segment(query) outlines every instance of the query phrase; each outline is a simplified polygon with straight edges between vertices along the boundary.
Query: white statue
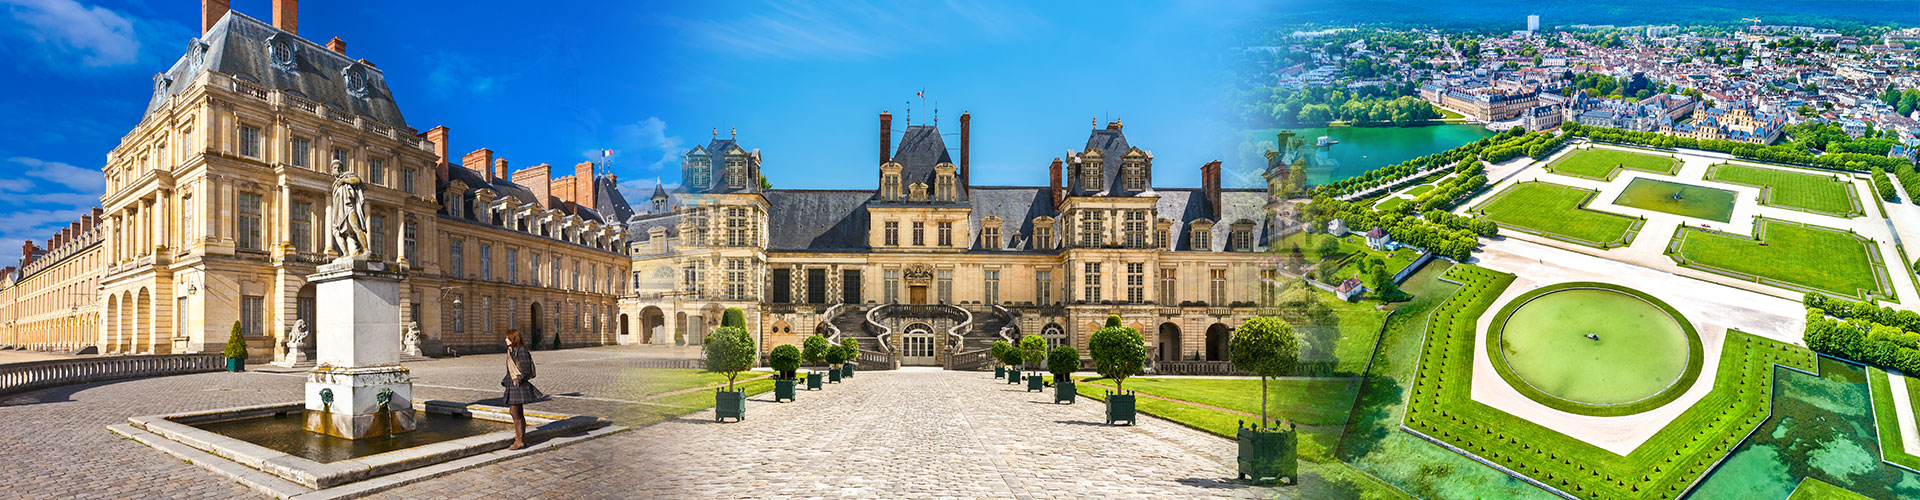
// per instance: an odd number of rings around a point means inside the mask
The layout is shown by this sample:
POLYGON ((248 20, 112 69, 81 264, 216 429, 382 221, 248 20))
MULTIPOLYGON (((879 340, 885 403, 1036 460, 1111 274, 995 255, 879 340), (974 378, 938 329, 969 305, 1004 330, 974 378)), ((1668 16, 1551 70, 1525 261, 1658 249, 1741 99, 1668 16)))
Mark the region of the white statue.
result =
POLYGON ((410 321, 405 324, 404 334, 402 338, 402 351, 403 355, 416 356, 423 356, 420 346, 420 330, 417 322, 410 321))
POLYGON ((326 213, 327 223, 327 251, 347 258, 362 258, 368 255, 368 226, 365 203, 365 183, 357 174, 348 169, 338 160, 333 160, 334 179, 331 200, 326 213))
POLYGON ((304 319, 297 319, 290 328, 285 344, 286 352, 281 362, 276 364, 285 367, 291 367, 305 361, 304 345, 310 334, 304 319))

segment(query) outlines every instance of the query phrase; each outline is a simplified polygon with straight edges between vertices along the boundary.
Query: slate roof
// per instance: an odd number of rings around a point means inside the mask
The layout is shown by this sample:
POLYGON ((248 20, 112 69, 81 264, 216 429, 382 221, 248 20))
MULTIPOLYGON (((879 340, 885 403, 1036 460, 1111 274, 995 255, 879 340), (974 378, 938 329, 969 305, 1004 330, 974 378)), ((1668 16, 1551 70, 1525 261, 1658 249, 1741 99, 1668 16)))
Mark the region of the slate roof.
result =
MULTIPOLYGON (((1142 191, 1122 191, 1120 174, 1123 163, 1121 158, 1132 148, 1128 143, 1122 130, 1115 128, 1094 129, 1090 134, 1085 151, 1098 150, 1102 155, 1102 186, 1083 186, 1080 182, 1081 176, 1073 174, 1072 170, 1064 172, 1070 192, 1076 195, 1091 195, 1103 192, 1110 196, 1131 196, 1142 191)), ((1073 166, 1078 168, 1080 159, 1076 158, 1073 166)))
POLYGON ((769 204, 769 250, 867 250, 868 214, 864 205, 875 196, 872 190, 788 190, 776 189, 763 192, 769 204))
MULTIPOLYGON (((702 150, 696 149, 687 153, 688 157, 700 152, 710 157, 710 182, 704 186, 682 185, 681 190, 693 193, 752 193, 761 191, 759 182, 760 160, 753 151, 740 146, 735 138, 719 139, 715 137, 702 150), (726 156, 738 147, 745 156, 750 179, 746 186, 733 189, 725 184, 726 156)), ((687 177, 684 171, 687 167, 683 162, 683 181, 687 177)))
MULTIPOLYGON (((904 130, 891 160, 902 165, 901 188, 904 194, 909 185, 917 182, 926 184, 928 196, 932 196, 935 190, 937 177, 936 167, 942 163, 955 163, 952 158, 937 128, 930 125, 911 125, 904 130)), ((958 197, 958 201, 967 201, 970 197, 962 185, 958 197)), ((958 184, 958 173, 956 164, 956 184, 958 184)))
POLYGON ((1049 187, 996 186, 975 186, 971 189, 973 205, 969 222, 969 234, 973 235, 974 240, 970 246, 970 250, 1034 250, 1035 246, 1031 240, 1033 232, 1033 219, 1042 216, 1058 217, 1058 213, 1052 210, 1049 187), (984 248, 980 236, 984 219, 990 216, 996 216, 1002 219, 1001 232, 1001 248, 984 248))
POLYGON ((322 45, 275 28, 267 23, 230 10, 226 15, 201 37, 190 41, 185 54, 168 70, 156 78, 154 92, 145 112, 150 113, 174 95, 185 90, 202 72, 211 71, 228 74, 270 89, 282 90, 352 116, 365 116, 376 122, 410 132, 379 69, 328 49, 322 45), (348 88, 348 73, 363 76, 364 92, 348 88), (291 53, 284 64, 276 61, 275 46, 287 48, 291 53))

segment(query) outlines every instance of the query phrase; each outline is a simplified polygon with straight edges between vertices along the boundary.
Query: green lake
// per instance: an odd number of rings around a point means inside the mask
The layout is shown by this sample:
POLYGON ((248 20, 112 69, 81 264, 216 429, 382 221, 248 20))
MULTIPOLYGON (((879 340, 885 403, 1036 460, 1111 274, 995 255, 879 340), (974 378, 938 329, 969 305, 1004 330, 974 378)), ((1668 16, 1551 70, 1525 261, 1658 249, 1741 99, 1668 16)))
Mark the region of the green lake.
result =
POLYGON ((1737 192, 1726 190, 1658 180, 1641 177, 1634 178, 1615 200, 1613 204, 1726 223, 1730 222, 1737 192))
MULTIPOLYGON (((1443 124, 1411 127, 1351 127, 1268 129, 1249 131, 1247 140, 1250 144, 1273 143, 1281 130, 1291 130, 1311 147, 1320 136, 1327 136, 1339 144, 1317 149, 1318 158, 1308 170, 1308 183, 1321 184, 1347 178, 1367 171, 1454 148, 1497 134, 1477 124, 1443 124)), ((1242 160, 1249 165, 1266 165, 1260 155, 1264 148, 1243 147, 1241 152, 1250 156, 1242 160)))
POLYGON ((1920 476, 1882 462, 1879 458, 1877 428, 1868 405, 1869 395, 1865 368, 1821 356, 1818 376, 1776 366, 1772 416, 1699 483, 1687 499, 1786 499, 1802 478, 1812 477, 1872 498, 1920 498, 1920 476))

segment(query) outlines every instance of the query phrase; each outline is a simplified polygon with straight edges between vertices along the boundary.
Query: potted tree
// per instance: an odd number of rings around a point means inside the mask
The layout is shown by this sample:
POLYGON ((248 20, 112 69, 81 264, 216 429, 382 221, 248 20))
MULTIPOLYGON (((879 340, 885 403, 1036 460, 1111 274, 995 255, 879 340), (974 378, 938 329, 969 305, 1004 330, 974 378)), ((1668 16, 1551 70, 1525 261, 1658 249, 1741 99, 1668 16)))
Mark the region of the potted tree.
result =
POLYGON ((1144 366, 1146 355, 1143 338, 1137 330, 1122 326, 1118 315, 1110 315, 1104 327, 1094 332, 1089 339, 1090 353, 1095 363, 1096 372, 1101 376, 1115 381, 1116 391, 1108 391, 1105 399, 1107 424, 1111 424, 1124 420, 1130 425, 1136 424, 1135 395, 1123 389, 1124 379, 1138 373, 1144 366))
POLYGON ((1235 368, 1261 376, 1262 403, 1260 420, 1252 428, 1242 425, 1237 429, 1239 478, 1256 481, 1285 478, 1297 485, 1296 436, 1294 426, 1290 423, 1283 428, 1269 419, 1267 409, 1267 382, 1269 378, 1290 375, 1297 369, 1302 342, 1289 324, 1275 317, 1259 316, 1251 319, 1236 329, 1229 341, 1229 358, 1235 368))
POLYGON ((1075 348, 1069 345, 1061 345, 1050 352, 1047 356, 1047 369, 1054 377, 1055 393, 1054 397, 1055 403, 1064 402, 1070 404, 1074 403, 1076 395, 1074 383, 1070 375, 1079 369, 1080 363, 1079 353, 1075 348))
POLYGON ((802 355, 804 360, 815 368, 807 374, 807 390, 820 390, 822 386, 822 374, 818 371, 819 364, 824 360, 827 350, 831 347, 831 343, 823 336, 816 334, 808 337, 802 343, 802 355))
POLYGON ((795 400, 796 390, 795 374, 801 361, 802 356, 799 348, 792 345, 781 345, 773 349, 769 355, 769 363, 776 373, 775 402, 790 401, 795 400))
POLYGON ((731 417, 738 421, 744 420, 746 395, 744 390, 736 391, 733 384, 739 372, 751 369, 757 356, 754 340, 742 327, 723 326, 714 329, 707 337, 705 348, 705 366, 707 370, 726 374, 728 381, 726 388, 716 389, 716 422, 731 417))
POLYGON ((841 345, 832 345, 827 350, 824 356, 825 362, 829 365, 828 374, 828 383, 837 383, 841 382, 842 376, 842 372, 841 368, 848 358, 846 348, 841 345))
POLYGON ((1007 382, 1010 384, 1017 384, 1021 382, 1022 378, 1022 373, 1019 366, 1023 363, 1023 355, 1020 349, 1016 346, 1009 343, 1007 348, 1002 350, 998 359, 1000 363, 1007 366, 1007 382))
POLYGON ((226 361, 226 369, 230 372, 244 372, 244 365, 248 353, 240 322, 235 321, 231 329, 230 334, 223 351, 226 361))
MULTIPOLYGON (((1037 335, 1029 334, 1021 339, 1019 345, 1019 354, 1022 361, 1022 368, 1030 370, 1045 360, 1047 355, 1047 341, 1037 335)), ((1044 379, 1037 375, 1032 375, 1027 378, 1027 391, 1032 392, 1044 392, 1044 379)))
POLYGON ((846 359, 845 363, 842 367, 842 377, 849 378, 853 376, 855 371, 855 366, 859 358, 859 341, 851 336, 841 339, 840 346, 845 349, 846 359))
POLYGON ((995 369, 995 379, 1007 378, 1007 368, 1003 361, 1006 357, 1004 352, 1012 348, 1011 343, 1005 340, 996 340, 991 346, 990 351, 990 355, 993 360, 995 369))

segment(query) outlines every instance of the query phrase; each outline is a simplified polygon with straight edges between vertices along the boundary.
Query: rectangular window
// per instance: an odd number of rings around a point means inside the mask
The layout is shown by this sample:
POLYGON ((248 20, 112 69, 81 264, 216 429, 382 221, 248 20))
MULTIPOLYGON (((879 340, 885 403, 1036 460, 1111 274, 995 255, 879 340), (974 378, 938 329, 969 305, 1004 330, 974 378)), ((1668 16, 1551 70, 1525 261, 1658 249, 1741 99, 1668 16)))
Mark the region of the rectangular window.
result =
POLYGON ((791 269, 785 268, 777 268, 772 271, 771 297, 773 303, 787 303, 791 301, 791 269))
POLYGON ((1210 301, 1209 305, 1216 307, 1224 306, 1228 305, 1228 301, 1226 284, 1227 278, 1227 271, 1224 269, 1212 269, 1210 272, 1210 301))
POLYGON ((449 250, 448 273, 451 277, 458 278, 465 278, 464 269, 464 242, 456 239, 449 242, 449 250))
POLYGON ((1103 213, 1096 211, 1087 211, 1082 213, 1080 232, 1080 246, 1086 248, 1097 248, 1102 245, 1103 213))
POLYGON ((827 303, 827 270, 822 268, 807 269, 807 303, 814 304, 827 303))
POLYGON ((181 204, 181 227, 180 232, 182 240, 180 247, 184 250, 195 236, 196 232, 194 222, 194 198, 190 195, 182 197, 181 204))
POLYGON ((1145 271, 1144 263, 1126 263, 1126 270, 1127 302, 1137 304, 1145 302, 1144 289, 1145 271))
POLYGON ((1142 211, 1128 211, 1125 215, 1123 229, 1125 240, 1125 247, 1130 248, 1143 248, 1147 247, 1146 212, 1142 211))
POLYGON ((952 232, 953 226, 951 222, 942 221, 937 223, 938 239, 938 245, 942 247, 948 247, 952 246, 952 232))
POLYGON ((1251 238, 1251 230, 1232 230, 1231 241, 1235 251, 1248 252, 1255 250, 1251 238))
POLYGON ((989 304, 996 304, 1000 302, 999 297, 999 270, 986 270, 984 273, 984 303, 989 304))
POLYGON ((529 272, 530 284, 533 286, 541 286, 541 282, 540 278, 541 272, 541 263, 540 254, 536 252, 531 254, 531 259, 529 259, 530 273, 529 272))
MULTIPOLYGON (((334 148, 332 151, 332 160, 339 163, 343 168, 352 169, 348 152, 346 149, 338 148, 334 148)), ((333 167, 329 166, 329 170, 333 167)))
POLYGON ((261 240, 261 195, 243 192, 238 194, 236 201, 239 214, 236 231, 236 246, 241 249, 254 250, 263 250, 261 240))
POLYGON ((506 253, 506 264, 507 277, 506 281, 509 283, 518 283, 518 274, 519 262, 517 253, 517 249, 509 248, 506 253))
POLYGON ((726 221, 728 246, 749 246, 749 234, 746 208, 728 208, 726 221))
POLYGON ((1034 231, 1034 249, 1047 250, 1052 248, 1053 239, 1052 235, 1053 233, 1050 225, 1045 225, 1041 226, 1037 226, 1034 231))
POLYGON ((727 300, 746 300, 748 296, 747 289, 748 285, 747 278, 747 259, 728 259, 725 277, 727 300))
POLYGON ((883 273, 883 291, 885 302, 889 304, 898 303, 900 271, 896 270, 885 270, 883 273))
POLYGON ((1102 294, 1101 285, 1101 263, 1084 263, 1083 284, 1083 299, 1089 303, 1098 303, 1101 299, 1102 294))
POLYGON ((414 223, 403 221, 403 242, 406 247, 405 254, 405 258, 411 263, 418 264, 418 250, 419 246, 416 240, 416 229, 414 223))
POLYGON ((914 246, 924 246, 924 223, 920 222, 914 222, 912 225, 912 242, 914 246))
POLYGON ((581 289, 581 279, 580 264, 577 260, 572 263, 571 285, 569 289, 577 291, 581 289))
POLYGON ((291 242, 296 251, 303 252, 311 251, 311 216, 312 207, 310 202, 291 202, 289 230, 291 242))
POLYGON ((305 168, 311 168, 311 140, 304 138, 295 137, 291 139, 290 144, 289 159, 288 163, 294 166, 305 168))
POLYGON ((261 336, 264 332, 264 296, 241 296, 241 310, 242 336, 261 336))
POLYGON ((898 235, 899 227, 897 221, 886 221, 884 224, 884 244, 887 246, 899 246, 899 241, 898 235))
POLYGON ((1163 305, 1177 305, 1177 279, 1176 270, 1172 268, 1162 268, 1159 272, 1159 287, 1160 303, 1163 305))
POLYGON ((1260 295, 1259 300, 1262 306, 1271 307, 1276 305, 1279 291, 1278 275, 1276 270, 1270 269, 1264 269, 1260 271, 1260 295))
POLYGON ((996 250, 1004 248, 1001 237, 999 226, 985 226, 982 230, 981 245, 983 249, 990 250, 996 250))
POLYGON ((1051 304, 1051 292, 1053 284, 1052 275, 1051 271, 1036 271, 1035 290, 1035 305, 1047 305, 1051 304))
POLYGON ((408 194, 416 194, 415 189, 415 169, 408 168, 401 170, 401 182, 402 190, 408 194))
POLYGON ((1193 229, 1192 240, 1192 250, 1199 251, 1211 251, 1211 226, 1198 226, 1193 229))
POLYGON ((369 241, 370 253, 374 260, 383 260, 386 252, 386 245, 385 216, 374 215, 369 218, 369 241))
POLYGON ((480 272, 480 279, 484 281, 492 281, 492 275, 491 245, 483 244, 480 248, 479 260, 480 272))
POLYGON ((549 286, 557 288, 563 283, 562 278, 563 269, 561 263, 561 258, 557 256, 551 260, 549 286))
POLYGON ((310 327, 315 324, 317 318, 316 299, 312 297, 301 297, 296 299, 296 318, 306 321, 310 327))
POLYGON ((482 300, 480 312, 482 331, 489 333, 494 332, 493 316, 491 306, 491 297, 482 297, 482 300))
POLYGON ((952 292, 952 271, 946 270, 937 271, 936 283, 939 303, 948 304, 953 303, 952 292))
POLYGON ((385 186, 386 182, 385 178, 386 170, 384 164, 384 160, 379 158, 369 159, 368 167, 370 183, 374 185, 385 186))
POLYGON ((261 132, 260 128, 249 125, 241 125, 240 130, 239 147, 241 156, 251 158, 260 159, 261 155, 261 132))
POLYGON ((842 303, 851 304, 858 304, 862 301, 861 271, 857 269, 849 269, 843 270, 842 281, 842 303))

